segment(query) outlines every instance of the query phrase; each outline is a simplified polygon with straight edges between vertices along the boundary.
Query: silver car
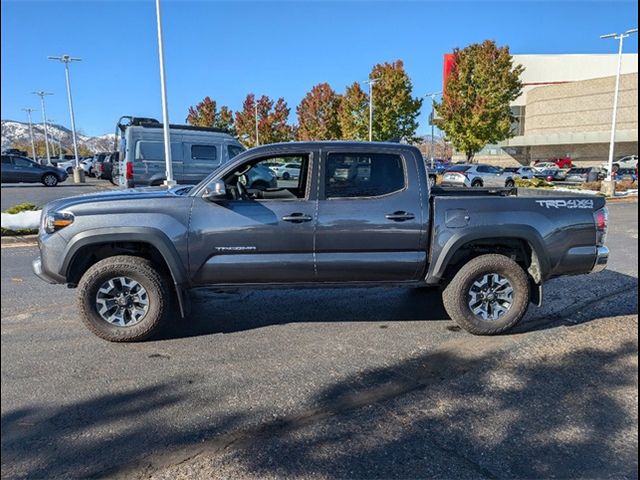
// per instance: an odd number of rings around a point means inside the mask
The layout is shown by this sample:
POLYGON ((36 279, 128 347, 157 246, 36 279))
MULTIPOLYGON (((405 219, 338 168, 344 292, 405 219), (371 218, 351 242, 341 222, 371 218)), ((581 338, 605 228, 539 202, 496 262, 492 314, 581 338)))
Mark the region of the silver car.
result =
POLYGON ((460 164, 452 166, 446 170, 443 177, 442 186, 457 187, 463 187, 510 188, 515 186, 514 176, 510 173, 506 173, 500 168, 490 165, 477 164, 471 165, 460 164))

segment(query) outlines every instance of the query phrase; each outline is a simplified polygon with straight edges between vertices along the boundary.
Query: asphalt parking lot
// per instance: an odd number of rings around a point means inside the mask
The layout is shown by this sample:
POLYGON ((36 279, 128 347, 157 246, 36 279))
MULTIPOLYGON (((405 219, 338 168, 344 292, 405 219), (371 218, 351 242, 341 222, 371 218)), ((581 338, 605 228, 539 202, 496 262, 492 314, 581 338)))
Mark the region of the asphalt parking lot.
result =
POLYGON ((50 201, 61 198, 117 188, 106 180, 100 180, 90 177, 86 177, 86 183, 78 184, 73 183, 73 178, 70 178, 54 187, 46 187, 41 184, 32 183, 8 184, 1 184, 1 194, 0 209, 3 211, 17 204, 28 202, 33 203, 40 207, 50 201))
POLYGON ((446 317, 437 291, 386 289, 279 290, 222 292, 212 289, 193 292, 193 314, 157 341, 125 345, 105 343, 85 330, 77 317, 73 290, 43 283, 30 273, 29 260, 37 254, 34 248, 2 248, 1 328, 2 476, 40 478, 106 476, 129 478, 531 478, 637 478, 637 369, 638 207, 636 203, 611 205, 610 268, 599 274, 557 279, 547 283, 545 306, 532 309, 516 333, 499 337, 474 337, 460 330, 446 317))

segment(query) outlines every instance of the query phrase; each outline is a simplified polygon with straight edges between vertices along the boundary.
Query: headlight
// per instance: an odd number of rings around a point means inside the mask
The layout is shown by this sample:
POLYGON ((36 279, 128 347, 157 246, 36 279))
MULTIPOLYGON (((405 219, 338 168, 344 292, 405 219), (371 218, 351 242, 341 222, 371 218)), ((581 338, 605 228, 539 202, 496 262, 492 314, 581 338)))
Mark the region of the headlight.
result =
POLYGON ((48 212, 45 218, 44 225, 45 231, 50 234, 72 224, 74 220, 73 214, 66 212, 48 212))

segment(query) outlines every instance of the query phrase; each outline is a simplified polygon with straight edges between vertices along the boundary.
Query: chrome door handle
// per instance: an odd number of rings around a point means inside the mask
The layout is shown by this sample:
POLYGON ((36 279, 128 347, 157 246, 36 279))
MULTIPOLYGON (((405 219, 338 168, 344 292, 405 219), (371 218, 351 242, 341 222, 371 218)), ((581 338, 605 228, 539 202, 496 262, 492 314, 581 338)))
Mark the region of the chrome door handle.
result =
POLYGON ((415 218, 415 215, 411 213, 402 211, 397 211, 391 214, 386 214, 385 216, 388 220, 397 221, 397 222, 402 221, 411 220, 415 218))
POLYGON ((288 222, 295 223, 299 223, 308 222, 312 220, 312 217, 309 215, 297 212, 289 215, 282 216, 282 220, 288 222))

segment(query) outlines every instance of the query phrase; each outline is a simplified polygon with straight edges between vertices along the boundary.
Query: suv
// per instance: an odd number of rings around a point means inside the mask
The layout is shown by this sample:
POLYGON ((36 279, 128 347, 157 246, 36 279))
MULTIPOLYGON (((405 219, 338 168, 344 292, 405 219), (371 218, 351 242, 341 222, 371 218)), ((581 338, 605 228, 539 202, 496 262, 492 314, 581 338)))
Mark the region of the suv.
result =
POLYGON ((48 187, 56 186, 58 183, 63 182, 68 178, 68 174, 63 170, 55 167, 43 165, 35 162, 28 158, 14 155, 2 155, 1 160, 1 183, 41 183, 48 187))
MULTIPOLYGON (((114 167, 114 182, 123 187, 150 186, 162 185, 166 178, 166 170, 164 150, 163 125, 155 119, 125 116, 120 119, 116 128, 116 136, 119 140, 118 150, 120 154, 118 165, 114 167)), ((205 178, 213 171, 246 149, 225 130, 212 128, 170 124, 171 152, 174 180, 180 184, 196 184, 205 178)))
POLYGON ((567 172, 566 179, 567 182, 580 183, 584 183, 593 182, 604 179, 604 174, 603 170, 598 167, 582 167, 580 168, 573 168, 567 172))
POLYGON ((459 187, 486 187, 511 188, 515 186, 514 175, 505 172, 500 168, 490 165, 455 165, 446 170, 443 177, 442 186, 459 187))
POLYGON ((508 167, 504 169, 504 173, 511 175, 516 178, 527 179, 532 179, 535 172, 533 168, 528 166, 524 166, 522 167, 508 167))

